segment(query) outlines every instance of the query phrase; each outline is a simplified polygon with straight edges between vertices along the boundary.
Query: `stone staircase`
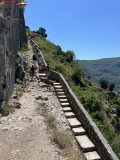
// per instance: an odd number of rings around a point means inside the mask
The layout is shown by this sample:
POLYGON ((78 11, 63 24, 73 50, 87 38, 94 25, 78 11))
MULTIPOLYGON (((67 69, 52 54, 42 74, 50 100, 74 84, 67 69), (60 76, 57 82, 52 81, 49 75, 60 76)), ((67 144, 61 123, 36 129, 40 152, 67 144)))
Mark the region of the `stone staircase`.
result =
POLYGON ((53 82, 53 85, 56 92, 58 98, 60 102, 62 108, 65 114, 66 118, 67 118, 71 128, 75 136, 76 140, 80 147, 83 151, 84 157, 85 155, 86 160, 101 160, 101 158, 96 151, 95 146, 91 141, 87 135, 86 132, 82 126, 82 125, 77 119, 74 113, 73 113, 67 98, 66 96, 63 88, 60 84, 60 83, 53 82))
POLYGON ((77 142, 82 150, 84 155, 86 159, 87 160, 101 160, 101 158, 96 151, 95 146, 91 141, 87 135, 85 130, 82 126, 82 125, 77 119, 70 106, 70 103, 68 102, 67 95, 66 97, 63 87, 59 84, 61 83, 58 83, 52 80, 46 78, 46 74, 44 73, 40 73, 36 76, 38 76, 39 82, 43 82, 48 83, 54 86, 55 91, 60 102, 62 108, 68 121, 71 128, 75 137, 77 142))

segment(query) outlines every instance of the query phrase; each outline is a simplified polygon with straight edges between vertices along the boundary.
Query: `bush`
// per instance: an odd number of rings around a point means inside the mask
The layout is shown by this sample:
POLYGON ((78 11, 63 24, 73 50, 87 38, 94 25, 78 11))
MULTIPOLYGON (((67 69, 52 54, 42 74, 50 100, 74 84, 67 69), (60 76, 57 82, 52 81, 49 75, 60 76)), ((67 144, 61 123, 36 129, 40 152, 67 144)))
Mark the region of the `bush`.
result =
POLYGON ((76 64, 73 69, 74 69, 72 74, 72 78, 76 84, 80 84, 80 82, 82 86, 82 81, 81 81, 83 77, 85 77, 86 74, 82 67, 80 65, 76 64))
POLYGON ((92 116, 95 121, 99 121, 103 123, 104 119, 105 120, 103 112, 99 111, 96 111, 96 112, 92 114, 92 116))
POLYGON ((85 98, 84 103, 84 107, 90 112, 102 111, 103 106, 101 102, 93 95, 88 96, 90 97, 85 98))
POLYGON ((63 73, 65 70, 65 66, 62 64, 58 63, 57 65, 56 63, 55 70, 61 73, 63 73))
POLYGON ((116 107, 116 112, 118 113, 116 113, 119 118, 120 116, 120 106, 118 105, 116 105, 115 109, 116 107))
POLYGON ((120 134, 117 136, 116 136, 112 144, 112 147, 114 151, 120 160, 120 134))
POLYGON ((65 147, 69 147, 71 144, 70 136, 65 132, 54 132, 53 139, 58 145, 61 149, 64 149, 65 147))
POLYGON ((51 127, 55 127, 55 116, 52 115, 48 115, 45 117, 46 119, 47 124, 51 127))
POLYGON ((22 52, 28 51, 29 49, 27 44, 25 42, 20 50, 22 52))
POLYGON ((111 83, 109 86, 109 90, 112 91, 114 90, 115 86, 115 84, 111 83))
POLYGON ((101 86, 101 88, 106 89, 108 88, 108 81, 104 80, 105 79, 100 79, 99 83, 101 86))
POLYGON ((1 113, 3 116, 7 116, 9 114, 14 111, 15 107, 14 106, 10 106, 6 104, 3 109, 1 113))
POLYGON ((10 51, 6 51, 6 55, 8 58, 11 54, 11 52, 10 51))

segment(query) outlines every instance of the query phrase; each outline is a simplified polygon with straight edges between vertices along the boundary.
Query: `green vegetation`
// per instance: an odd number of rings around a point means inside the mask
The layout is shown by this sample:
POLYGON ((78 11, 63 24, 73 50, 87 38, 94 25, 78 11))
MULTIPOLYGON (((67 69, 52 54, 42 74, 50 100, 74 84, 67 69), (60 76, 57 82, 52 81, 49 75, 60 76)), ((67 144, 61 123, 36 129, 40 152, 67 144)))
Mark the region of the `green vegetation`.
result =
POLYGON ((119 146, 120 138, 120 130, 118 126, 120 125, 120 96, 119 96, 114 92, 110 92, 113 90, 114 86, 112 84, 112 90, 110 85, 108 90, 107 91, 108 85, 102 87, 101 84, 97 84, 91 81, 90 78, 91 74, 88 78, 85 72, 81 66, 79 64, 75 63, 74 59, 75 55, 73 51, 71 51, 63 52, 60 46, 56 45, 45 39, 44 39, 38 34, 34 32, 34 33, 29 30, 29 35, 34 35, 35 37, 35 42, 39 45, 40 49, 44 55, 45 59, 50 65, 50 69, 57 71, 63 74, 63 75, 69 84, 75 94, 86 109, 103 134, 105 138, 106 138, 116 154, 120 159, 120 149, 118 150, 116 146, 120 147, 119 146), (116 119, 114 116, 115 114, 117 117, 116 119))
POLYGON ((6 55, 8 58, 11 54, 11 52, 10 51, 6 51, 6 55))
POLYGON ((109 86, 109 91, 113 91, 115 87, 115 86, 112 82, 109 86))
POLYGON ((46 115, 46 118, 45 116, 47 124, 52 128, 56 127, 55 126, 55 116, 51 115, 46 115))
POLYGON ((63 149, 66 147, 70 147, 71 143, 71 140, 69 135, 67 134, 69 133, 63 132, 54 132, 53 136, 53 140, 57 143, 60 148, 63 149))
POLYGON ((105 79, 100 79, 99 83, 101 87, 101 88, 106 89, 108 88, 108 81, 104 80, 105 79))
POLYGON ((23 54, 27 54, 27 52, 29 49, 28 45, 27 45, 25 42, 20 50, 20 52, 25 53, 23 54))
POLYGON ((46 38, 47 36, 45 28, 41 27, 40 27, 38 31, 37 29, 37 34, 39 34, 42 38, 46 38))
POLYGON ((3 109, 1 113, 3 115, 1 116, 6 116, 11 113, 15 110, 15 107, 14 106, 10 106, 6 104, 3 109))
POLYGON ((7 70, 7 73, 10 74, 12 73, 12 68, 9 67, 7 70))
POLYGON ((120 94, 120 84, 119 86, 120 78, 120 57, 116 57, 118 58, 108 58, 96 60, 76 60, 82 67, 83 65, 83 67, 86 72, 91 78, 94 82, 99 82, 99 81, 101 78, 106 80, 110 83, 114 83, 115 85, 115 90, 117 90, 120 94))

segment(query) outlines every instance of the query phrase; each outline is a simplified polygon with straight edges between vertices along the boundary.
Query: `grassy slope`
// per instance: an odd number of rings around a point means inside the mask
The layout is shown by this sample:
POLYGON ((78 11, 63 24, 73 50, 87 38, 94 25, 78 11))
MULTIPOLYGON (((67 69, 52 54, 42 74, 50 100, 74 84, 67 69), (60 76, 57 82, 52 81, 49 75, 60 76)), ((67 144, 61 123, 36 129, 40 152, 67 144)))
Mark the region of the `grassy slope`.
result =
POLYGON ((120 87, 119 83, 120 79, 120 57, 116 57, 118 58, 108 58, 96 60, 78 60, 79 64, 82 65, 88 75, 90 75, 92 80, 95 80, 93 81, 97 82, 102 78, 108 80, 110 82, 115 83, 116 87, 116 89, 120 91, 120 87))
POLYGON ((85 73, 81 66, 77 64, 73 61, 68 62, 68 57, 67 53, 63 52, 60 47, 55 45, 49 41, 48 41, 44 39, 40 38, 40 36, 36 36, 35 41, 40 47, 41 50, 44 55, 46 61, 50 63, 50 68, 54 70, 62 73, 78 98, 94 120, 106 139, 107 139, 109 143, 112 147, 114 151, 120 159, 120 142, 119 144, 120 138, 120 134, 116 134, 115 131, 116 127, 119 122, 116 122, 115 118, 110 113, 112 108, 118 107, 119 109, 120 101, 120 97, 114 98, 116 97, 111 97, 107 95, 105 90, 101 89, 99 85, 94 83, 85 76, 85 73))

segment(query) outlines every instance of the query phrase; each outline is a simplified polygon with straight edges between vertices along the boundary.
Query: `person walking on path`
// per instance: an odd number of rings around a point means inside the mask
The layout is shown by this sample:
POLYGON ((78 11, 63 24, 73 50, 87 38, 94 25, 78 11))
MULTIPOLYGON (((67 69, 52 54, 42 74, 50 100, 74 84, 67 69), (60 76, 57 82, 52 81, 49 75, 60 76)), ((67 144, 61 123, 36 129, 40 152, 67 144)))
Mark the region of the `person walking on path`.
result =
POLYGON ((42 55, 39 51, 38 55, 38 59, 42 58, 42 55))
POLYGON ((31 78, 33 81, 34 73, 36 68, 35 68, 33 63, 31 69, 30 67, 31 74, 31 78))
POLYGON ((39 71, 42 70, 43 59, 41 58, 39 59, 38 60, 39 71))
POLYGON ((33 63, 36 68, 37 66, 37 57, 34 53, 33 55, 33 63))

